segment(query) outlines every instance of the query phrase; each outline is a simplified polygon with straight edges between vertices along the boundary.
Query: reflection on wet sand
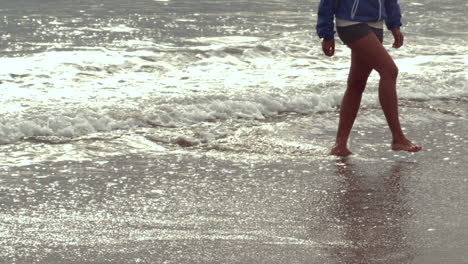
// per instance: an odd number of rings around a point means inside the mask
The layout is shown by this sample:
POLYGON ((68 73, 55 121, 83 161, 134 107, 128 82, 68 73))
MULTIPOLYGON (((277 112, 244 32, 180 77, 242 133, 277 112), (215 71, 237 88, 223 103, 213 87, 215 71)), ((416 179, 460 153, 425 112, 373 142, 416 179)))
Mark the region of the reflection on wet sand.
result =
POLYGON ((328 216, 328 219, 320 219, 317 225, 308 229, 314 236, 327 237, 326 245, 332 258, 339 263, 410 263, 415 256, 416 252, 406 241, 407 237, 405 226, 410 214, 405 196, 407 190, 405 186, 405 176, 411 168, 411 164, 399 162, 392 164, 390 168, 380 170, 376 168, 369 172, 369 167, 361 168, 348 160, 342 160, 336 164, 336 174, 338 181, 335 191, 329 193, 320 199, 320 207, 325 211, 322 217, 328 216))

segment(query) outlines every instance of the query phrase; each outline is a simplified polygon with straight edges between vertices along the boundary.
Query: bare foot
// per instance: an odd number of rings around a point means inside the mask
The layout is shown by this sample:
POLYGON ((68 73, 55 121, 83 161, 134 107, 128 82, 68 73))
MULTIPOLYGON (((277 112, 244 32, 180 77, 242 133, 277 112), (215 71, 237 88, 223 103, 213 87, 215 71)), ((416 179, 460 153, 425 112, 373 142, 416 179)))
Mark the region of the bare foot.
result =
POLYGON ((397 151, 418 152, 423 148, 420 146, 418 146, 414 144, 410 141, 406 139, 404 139, 400 141, 394 141, 392 144, 392 150, 397 151))
POLYGON ((351 155, 353 153, 345 146, 339 145, 335 145, 332 149, 330 153, 330 155, 340 156, 344 156, 343 157, 351 155))

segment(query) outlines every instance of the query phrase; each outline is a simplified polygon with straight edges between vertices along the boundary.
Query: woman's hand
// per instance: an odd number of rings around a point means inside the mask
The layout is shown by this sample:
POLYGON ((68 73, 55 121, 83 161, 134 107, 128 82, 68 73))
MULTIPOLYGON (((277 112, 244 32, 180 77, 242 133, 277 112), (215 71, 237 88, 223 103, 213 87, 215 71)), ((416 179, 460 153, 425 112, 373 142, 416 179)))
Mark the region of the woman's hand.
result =
POLYGON ((403 47, 404 37, 402 33, 401 33, 399 29, 392 29, 391 31, 393 35, 394 39, 393 48, 399 49, 402 45, 403 47))
POLYGON ((335 43, 334 39, 330 40, 328 40, 324 39, 322 42, 322 49, 325 55, 330 56, 330 57, 334 55, 335 49, 335 43))

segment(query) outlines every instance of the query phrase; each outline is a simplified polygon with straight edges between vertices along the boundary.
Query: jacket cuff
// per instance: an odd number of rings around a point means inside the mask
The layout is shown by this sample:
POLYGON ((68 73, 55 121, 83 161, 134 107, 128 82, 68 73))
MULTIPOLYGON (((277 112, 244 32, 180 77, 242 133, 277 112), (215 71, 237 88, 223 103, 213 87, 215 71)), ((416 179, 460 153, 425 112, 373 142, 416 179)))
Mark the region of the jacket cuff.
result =
POLYGON ((396 29, 400 29, 400 28, 402 25, 403 24, 399 21, 395 22, 387 22, 386 25, 389 30, 396 29))
POLYGON ((334 38, 334 32, 335 34, 334 30, 332 33, 321 34, 319 37, 322 39, 327 40, 333 40, 334 38))

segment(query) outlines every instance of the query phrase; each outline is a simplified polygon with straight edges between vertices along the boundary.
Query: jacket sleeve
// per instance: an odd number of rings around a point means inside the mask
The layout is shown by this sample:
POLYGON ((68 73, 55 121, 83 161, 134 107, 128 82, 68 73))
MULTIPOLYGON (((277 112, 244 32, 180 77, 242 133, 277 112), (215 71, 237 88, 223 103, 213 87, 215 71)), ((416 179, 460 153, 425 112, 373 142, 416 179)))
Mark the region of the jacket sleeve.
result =
POLYGON ((318 15, 316 29, 318 36, 321 38, 329 40, 334 39, 334 24, 335 4, 335 0, 320 0, 318 11, 318 15))
POLYGON ((398 3, 397 1, 399 0, 385 0, 385 9, 387 17, 386 17, 385 21, 386 25, 389 30, 393 29, 397 29, 401 27, 402 23, 401 22, 401 11, 398 3))

